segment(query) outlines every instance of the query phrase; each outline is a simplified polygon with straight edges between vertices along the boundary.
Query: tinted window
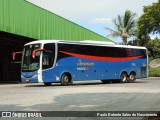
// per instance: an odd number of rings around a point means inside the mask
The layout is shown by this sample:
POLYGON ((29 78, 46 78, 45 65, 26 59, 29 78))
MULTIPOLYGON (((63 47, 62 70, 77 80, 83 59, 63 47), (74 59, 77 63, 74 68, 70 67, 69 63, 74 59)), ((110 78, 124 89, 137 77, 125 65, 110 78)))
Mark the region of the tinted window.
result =
POLYGON ((132 49, 132 53, 131 51, 133 57, 134 56, 143 56, 140 58, 147 58, 146 50, 144 49, 132 49))
POLYGON ((55 44, 53 43, 47 43, 49 44, 45 44, 44 47, 45 51, 43 51, 42 64, 42 68, 45 69, 51 68, 53 66, 55 57, 55 44))
MULTIPOLYGON (((94 56, 107 57, 105 56, 110 57, 123 57, 140 56, 146 56, 145 54, 145 50, 139 49, 123 48, 117 47, 113 47, 97 46, 85 45, 69 44, 64 44, 60 43, 58 46, 58 51, 62 51, 74 53, 79 54, 94 56)), ((65 57, 69 57, 69 55, 64 54, 60 52, 58 54, 58 60, 65 57)))

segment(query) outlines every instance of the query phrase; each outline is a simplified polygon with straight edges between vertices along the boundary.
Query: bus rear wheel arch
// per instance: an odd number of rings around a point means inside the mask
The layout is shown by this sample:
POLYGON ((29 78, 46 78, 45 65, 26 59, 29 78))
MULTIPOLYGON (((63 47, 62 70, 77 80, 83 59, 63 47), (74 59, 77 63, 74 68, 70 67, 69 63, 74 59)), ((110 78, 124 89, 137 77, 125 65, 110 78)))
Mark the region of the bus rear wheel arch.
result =
POLYGON ((72 78, 70 73, 63 73, 61 77, 61 85, 71 85, 72 83, 72 78))
POLYGON ((128 82, 133 83, 136 79, 136 73, 135 72, 131 72, 128 79, 128 82))

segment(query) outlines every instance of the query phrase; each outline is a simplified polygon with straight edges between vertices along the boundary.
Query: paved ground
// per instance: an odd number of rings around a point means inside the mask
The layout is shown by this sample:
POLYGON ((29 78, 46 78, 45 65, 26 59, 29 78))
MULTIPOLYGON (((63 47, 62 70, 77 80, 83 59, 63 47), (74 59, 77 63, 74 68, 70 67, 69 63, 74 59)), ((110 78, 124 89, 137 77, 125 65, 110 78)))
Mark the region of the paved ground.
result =
MULTIPOLYGON (((51 86, 47 87, 42 84, 0 84, 0 111, 160 111, 160 78, 149 78, 147 79, 138 80, 134 83, 121 83, 103 84, 99 81, 85 82, 76 82, 71 86, 62 86, 59 84, 54 84, 51 86)), ((87 119, 93 119, 97 120, 106 119, 101 117, 102 118, 84 118, 87 119)), ((83 118, 75 118, 66 118, 64 119, 85 119, 83 118)), ((59 118, 60 120, 65 118, 59 118)), ((108 119, 114 119, 112 118, 107 118, 108 119)), ((138 119, 143 119, 141 118, 135 118, 138 119)), ((129 119, 128 117, 124 119, 129 119)), ((131 119, 135 120, 132 117, 131 119)), ((47 118, 50 119, 52 118, 47 118)))

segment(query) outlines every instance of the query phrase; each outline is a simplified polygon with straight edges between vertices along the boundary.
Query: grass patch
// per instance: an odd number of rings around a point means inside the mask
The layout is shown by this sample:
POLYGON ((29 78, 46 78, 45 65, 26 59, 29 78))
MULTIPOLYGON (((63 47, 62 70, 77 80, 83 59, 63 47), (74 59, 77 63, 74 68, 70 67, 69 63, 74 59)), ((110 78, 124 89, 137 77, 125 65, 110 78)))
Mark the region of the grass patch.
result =
POLYGON ((149 68, 149 77, 160 77, 160 67, 156 68, 149 68))

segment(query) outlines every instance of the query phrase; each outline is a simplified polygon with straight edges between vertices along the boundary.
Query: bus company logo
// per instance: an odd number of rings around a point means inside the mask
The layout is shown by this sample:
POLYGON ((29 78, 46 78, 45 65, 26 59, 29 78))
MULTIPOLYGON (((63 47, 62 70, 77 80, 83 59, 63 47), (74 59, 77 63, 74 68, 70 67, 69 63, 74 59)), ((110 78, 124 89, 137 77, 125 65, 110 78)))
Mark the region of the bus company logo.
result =
POLYGON ((11 114, 11 112, 2 112, 2 117, 12 117, 11 114))
POLYGON ((91 69, 88 67, 77 67, 77 70, 83 70, 87 71, 91 69))
POLYGON ((1 118, 2 117, 6 117, 4 118, 9 117, 15 117, 20 118, 31 117, 29 118, 33 117, 35 118, 36 117, 42 117, 42 113, 38 112, 1 112, 2 114, 1 118))
POLYGON ((94 66, 94 62, 82 62, 80 59, 79 62, 78 61, 77 66, 94 66))

